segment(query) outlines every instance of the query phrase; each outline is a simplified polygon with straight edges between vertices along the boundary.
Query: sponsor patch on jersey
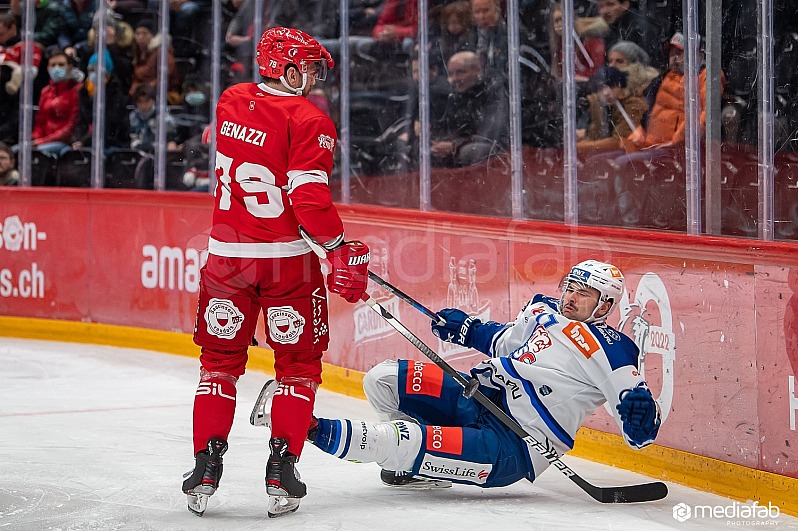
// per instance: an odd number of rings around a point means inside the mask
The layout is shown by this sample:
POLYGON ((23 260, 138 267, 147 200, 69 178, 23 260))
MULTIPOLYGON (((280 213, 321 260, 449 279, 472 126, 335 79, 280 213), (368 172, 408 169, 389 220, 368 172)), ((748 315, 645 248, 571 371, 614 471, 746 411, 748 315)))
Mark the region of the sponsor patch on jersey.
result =
POLYGON ((441 395, 443 380, 443 370, 435 364, 416 361, 408 362, 406 381, 406 394, 411 395, 425 395, 439 398, 441 395))
POLYGON ((595 327, 602 335, 607 342, 612 345, 615 341, 616 342, 620 341, 620 334, 613 329, 605 325, 599 325, 595 327))
POLYGON ((267 308, 267 319, 270 338, 277 342, 284 344, 296 344, 303 331, 305 323, 305 319, 291 306, 280 306, 267 308))
POLYGON ((600 348, 598 343, 589 330, 580 322, 573 321, 563 328, 563 332, 584 356, 589 359, 600 348))
POLYGON ((463 481, 464 480, 477 484, 484 484, 492 471, 492 464, 475 463, 436 456, 425 453, 420 467, 419 472, 425 476, 463 481))
POLYGON ((335 146, 335 140, 330 136, 323 134, 319 134, 318 140, 320 148, 324 149, 328 149, 329 151, 334 152, 335 146))
POLYGON ((233 339, 240 329, 244 320, 244 316, 231 300, 223 299, 211 298, 205 311, 204 316, 207 326, 208 333, 222 339, 233 339))
POLYGON ((462 455, 463 439, 462 427, 452 427, 426 426, 426 449, 429 451, 435 451, 449 454, 462 455))

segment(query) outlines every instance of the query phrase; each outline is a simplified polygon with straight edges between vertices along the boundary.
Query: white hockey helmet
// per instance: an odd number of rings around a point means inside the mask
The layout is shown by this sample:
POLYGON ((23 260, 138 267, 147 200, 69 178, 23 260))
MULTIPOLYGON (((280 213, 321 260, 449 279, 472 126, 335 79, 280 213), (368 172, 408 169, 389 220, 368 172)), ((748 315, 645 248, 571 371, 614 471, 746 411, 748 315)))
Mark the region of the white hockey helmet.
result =
POLYGON ((603 322, 619 302, 624 290, 624 277, 618 268, 610 264, 592 260, 586 260, 573 266, 564 279, 562 285, 563 293, 560 300, 560 311, 562 311, 564 295, 568 290, 570 284, 574 283, 578 285, 591 287, 599 291, 599 301, 592 314, 585 322, 590 323, 603 322), (611 307, 602 317, 596 317, 595 313, 602 304, 607 301, 611 302, 611 307))

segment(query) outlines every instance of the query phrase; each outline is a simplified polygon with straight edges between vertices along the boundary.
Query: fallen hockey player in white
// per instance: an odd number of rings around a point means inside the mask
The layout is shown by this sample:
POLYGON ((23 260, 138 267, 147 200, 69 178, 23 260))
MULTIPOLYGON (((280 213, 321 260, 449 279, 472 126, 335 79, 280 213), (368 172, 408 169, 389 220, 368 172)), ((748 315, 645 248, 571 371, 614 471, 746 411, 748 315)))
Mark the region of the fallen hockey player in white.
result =
MULTIPOLYGON (((473 348, 491 357, 469 371, 480 382, 479 390, 518 422, 528 433, 554 447, 560 456, 573 448, 575 434, 588 415, 608 401, 626 442, 637 450, 653 442, 661 424, 659 408, 638 370, 638 348, 631 339, 604 322, 623 294, 625 279, 617 267, 589 259, 574 266, 565 278, 560 299, 535 294, 511 323, 483 322, 456 309, 444 309, 437 313, 442 319, 432 324, 433 333, 445 341, 473 348)), ((377 365, 365 375, 363 383, 365 394, 384 422, 315 418, 308 431, 308 440, 324 451, 344 460, 376 463, 382 467, 381 478, 386 485, 426 488, 451 486, 451 482, 487 487, 505 486, 523 479, 534 481, 550 464, 539 452, 532 449, 477 401, 463 397, 463 388, 435 364, 409 360, 390 360, 377 365)), ((252 424, 269 426, 271 396, 285 391, 274 381, 266 382, 251 415, 252 424)))

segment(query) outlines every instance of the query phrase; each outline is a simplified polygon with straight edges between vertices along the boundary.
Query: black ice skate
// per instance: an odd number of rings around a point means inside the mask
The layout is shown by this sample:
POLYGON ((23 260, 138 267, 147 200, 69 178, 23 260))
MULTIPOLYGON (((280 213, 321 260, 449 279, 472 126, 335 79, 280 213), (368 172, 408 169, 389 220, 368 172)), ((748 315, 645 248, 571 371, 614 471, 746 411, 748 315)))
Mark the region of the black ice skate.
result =
POLYGON ((451 481, 440 479, 429 479, 418 476, 414 476, 409 473, 400 471, 392 471, 383 469, 379 475, 384 485, 391 487, 398 487, 412 489, 450 488, 453 485, 451 481))
POLYGON ((297 510, 299 506, 299 499, 306 495, 306 486, 300 479, 299 474, 295 466, 298 457, 288 452, 287 440, 280 438, 271 438, 270 443, 271 454, 268 460, 266 470, 266 491, 269 496, 268 516, 272 518, 291 513, 297 510))
POLYGON ((277 380, 268 380, 264 385, 254 405, 250 418, 250 423, 254 426, 261 426, 270 427, 271 417, 271 405, 273 396, 278 386, 277 380))
POLYGON ((222 458, 228 447, 227 442, 222 439, 212 438, 208 443, 208 448, 197 453, 194 469, 183 476, 184 481, 182 486, 183 492, 187 494, 189 511, 201 517, 207 506, 208 499, 218 488, 223 469, 222 458))

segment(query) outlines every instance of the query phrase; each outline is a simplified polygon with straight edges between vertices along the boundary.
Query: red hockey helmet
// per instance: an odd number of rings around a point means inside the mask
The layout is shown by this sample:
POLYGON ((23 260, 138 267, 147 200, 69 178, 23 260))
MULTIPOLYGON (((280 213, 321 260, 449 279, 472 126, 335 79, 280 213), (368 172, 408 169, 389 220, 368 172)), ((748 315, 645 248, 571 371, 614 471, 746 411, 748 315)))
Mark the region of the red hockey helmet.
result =
POLYGON ((318 63, 318 69, 315 74, 317 80, 325 80, 327 70, 334 67, 334 62, 328 51, 315 39, 303 31, 291 28, 279 27, 269 29, 262 35, 257 48, 257 60, 260 74, 265 77, 279 79, 284 75, 287 65, 294 64, 302 74, 307 74, 311 64, 318 63))

